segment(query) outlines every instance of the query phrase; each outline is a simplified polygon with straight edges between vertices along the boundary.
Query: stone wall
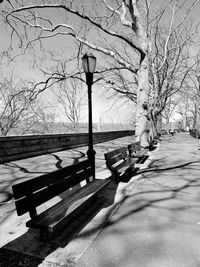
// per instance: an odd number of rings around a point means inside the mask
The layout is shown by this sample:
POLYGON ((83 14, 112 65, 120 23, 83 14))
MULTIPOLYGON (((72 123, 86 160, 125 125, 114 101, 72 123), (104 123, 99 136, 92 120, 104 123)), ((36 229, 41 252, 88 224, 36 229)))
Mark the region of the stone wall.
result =
MULTIPOLYGON (((5 163, 11 161, 32 157, 54 152, 66 150, 83 146, 88 146, 88 133, 79 133, 75 134, 65 134, 43 135, 17 136, 0 137, 0 163, 5 163)), ((93 133, 93 140, 94 144, 107 141, 126 136, 130 136, 135 134, 135 131, 111 131, 107 132, 97 132, 93 133)))

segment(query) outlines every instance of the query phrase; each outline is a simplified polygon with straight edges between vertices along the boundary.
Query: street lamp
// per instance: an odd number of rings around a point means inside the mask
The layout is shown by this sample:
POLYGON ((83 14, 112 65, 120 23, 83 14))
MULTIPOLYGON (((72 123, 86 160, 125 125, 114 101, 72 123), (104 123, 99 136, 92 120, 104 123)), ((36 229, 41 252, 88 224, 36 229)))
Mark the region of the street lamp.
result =
POLYGON ((93 179, 95 179, 95 155, 96 153, 93 148, 93 137, 92 118, 92 90, 93 78, 93 74, 95 70, 96 64, 96 58, 93 54, 89 53, 90 54, 85 54, 82 58, 82 63, 83 67, 86 77, 86 83, 88 87, 88 113, 89 133, 89 148, 87 152, 87 155, 89 159, 91 162, 93 179))

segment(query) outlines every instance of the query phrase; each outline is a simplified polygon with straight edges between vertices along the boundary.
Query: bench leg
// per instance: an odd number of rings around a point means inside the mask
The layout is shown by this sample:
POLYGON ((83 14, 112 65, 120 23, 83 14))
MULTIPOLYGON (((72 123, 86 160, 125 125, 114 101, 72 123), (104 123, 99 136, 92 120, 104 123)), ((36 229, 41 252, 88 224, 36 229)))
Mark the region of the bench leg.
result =
POLYGON ((119 173, 116 171, 112 171, 112 176, 115 183, 119 183, 120 181, 119 173))
POLYGON ((90 183, 90 179, 88 178, 86 178, 86 182, 87 184, 90 183))

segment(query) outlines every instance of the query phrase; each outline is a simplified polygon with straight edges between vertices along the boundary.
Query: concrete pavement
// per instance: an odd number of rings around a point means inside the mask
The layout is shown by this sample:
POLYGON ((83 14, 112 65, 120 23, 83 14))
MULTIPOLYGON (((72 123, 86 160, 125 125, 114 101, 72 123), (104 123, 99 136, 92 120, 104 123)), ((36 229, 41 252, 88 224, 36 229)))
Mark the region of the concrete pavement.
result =
MULTIPOLYGON (((106 197, 104 206, 100 208, 98 214, 93 214, 89 223, 83 227, 81 231, 71 240, 66 240, 64 235, 53 242, 46 244, 39 242, 34 232, 24 227, 24 222, 27 218, 23 217, 20 221, 13 212, 10 216, 1 221, 0 227, 1 243, 7 250, 16 251, 39 258, 41 267, 67 266, 86 267, 116 267, 120 266, 135 267, 200 267, 200 149, 200 145, 197 140, 191 137, 186 132, 173 136, 167 136, 163 137, 159 147, 150 157, 137 174, 129 182, 116 184, 112 183, 103 193, 106 197), (9 224, 11 228, 6 228, 9 224)), ((130 143, 131 140, 122 139, 108 144, 99 144, 97 156, 98 162, 98 178, 104 177, 109 174, 106 169, 102 157, 104 151, 112 147, 130 143)), ((89 210, 84 216, 89 218, 89 210)), ((19 166, 23 167, 22 161, 19 166)))
POLYGON ((200 149, 200 144, 186 133, 177 134, 173 137, 167 137, 161 142, 159 150, 154 155, 150 168, 141 172, 142 176, 136 185, 129 191, 127 186, 124 193, 125 197, 121 205, 92 244, 77 263, 76 267, 83 267, 87 266, 96 267, 117 266, 130 267, 200 267, 200 149))
MULTIPOLYGON (((38 240, 38 231, 28 229, 25 225, 27 220, 29 220, 29 215, 17 216, 12 196, 12 185, 19 182, 66 166, 84 159, 88 148, 82 147, 76 149, 59 152, 22 160, 1 164, 0 165, 0 251, 0 266, 6 267, 10 266, 7 260, 3 266, 1 260, 1 252, 5 249, 11 252, 9 258, 15 258, 17 267, 17 260, 14 252, 18 252, 22 254, 20 259, 29 255, 39 259, 43 266, 52 266, 52 264, 60 264, 66 266, 66 260, 75 264, 84 251, 91 243, 103 226, 105 222, 115 209, 120 199, 120 193, 115 193, 121 190, 114 183, 110 184, 109 192, 112 192, 112 198, 109 197, 103 207, 98 207, 98 203, 94 204, 94 211, 89 209, 87 215, 84 215, 86 221, 82 218, 77 218, 77 222, 83 221, 82 225, 78 226, 78 230, 76 234, 81 231, 80 238, 73 238, 66 236, 65 232, 61 233, 61 236, 49 243, 43 243, 38 240), (81 234, 88 232, 87 237, 81 238, 81 234)), ((127 145, 134 141, 134 137, 129 136, 102 143, 97 144, 93 147, 96 151, 96 179, 104 179, 110 176, 110 172, 105 165, 104 153, 117 147, 127 145)), ((44 209, 61 199, 59 195, 40 207, 44 209)))

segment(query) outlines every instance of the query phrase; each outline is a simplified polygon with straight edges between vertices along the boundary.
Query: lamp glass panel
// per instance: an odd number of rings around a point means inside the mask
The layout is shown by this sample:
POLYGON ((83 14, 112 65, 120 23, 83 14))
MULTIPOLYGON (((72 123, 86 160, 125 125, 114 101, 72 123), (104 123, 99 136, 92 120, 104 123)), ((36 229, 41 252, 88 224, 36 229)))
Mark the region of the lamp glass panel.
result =
POLYGON ((89 56, 88 59, 88 70, 90 73, 94 73, 96 65, 96 58, 93 56, 89 56))
POLYGON ((94 72, 96 65, 96 58, 93 54, 89 53, 88 56, 86 53, 82 58, 82 62, 83 68, 85 73, 94 73, 94 72))
POLYGON ((85 54, 82 58, 82 64, 84 72, 87 73, 89 72, 88 67, 88 58, 85 54))

